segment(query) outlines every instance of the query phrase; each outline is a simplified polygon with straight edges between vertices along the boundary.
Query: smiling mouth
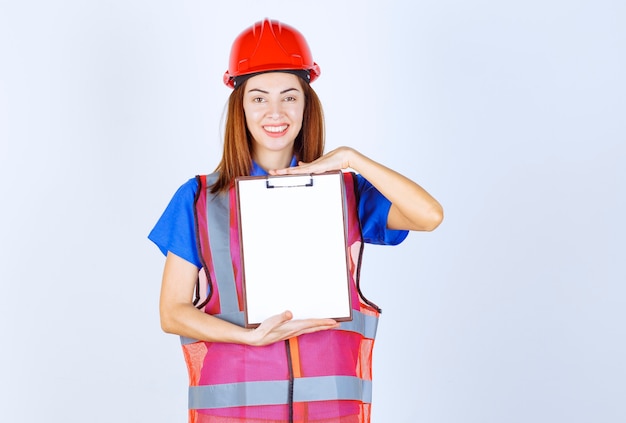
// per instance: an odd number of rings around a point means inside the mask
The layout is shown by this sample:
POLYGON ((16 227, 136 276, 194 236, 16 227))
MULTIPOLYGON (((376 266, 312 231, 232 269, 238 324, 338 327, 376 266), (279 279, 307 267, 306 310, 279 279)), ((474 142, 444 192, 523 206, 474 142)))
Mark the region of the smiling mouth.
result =
POLYGON ((268 132, 273 133, 281 133, 287 130, 288 126, 289 125, 282 125, 280 126, 264 126, 263 129, 268 132))

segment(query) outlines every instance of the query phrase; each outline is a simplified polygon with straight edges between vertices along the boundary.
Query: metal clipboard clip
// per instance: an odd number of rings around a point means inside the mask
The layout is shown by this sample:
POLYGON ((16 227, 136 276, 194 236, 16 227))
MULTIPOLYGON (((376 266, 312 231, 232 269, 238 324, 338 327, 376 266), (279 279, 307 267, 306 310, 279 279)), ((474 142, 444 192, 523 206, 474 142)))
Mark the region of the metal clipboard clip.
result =
POLYGON ((277 176, 266 176, 266 188, 281 188, 304 187, 313 187, 313 177, 312 173, 307 175, 299 175, 277 176))

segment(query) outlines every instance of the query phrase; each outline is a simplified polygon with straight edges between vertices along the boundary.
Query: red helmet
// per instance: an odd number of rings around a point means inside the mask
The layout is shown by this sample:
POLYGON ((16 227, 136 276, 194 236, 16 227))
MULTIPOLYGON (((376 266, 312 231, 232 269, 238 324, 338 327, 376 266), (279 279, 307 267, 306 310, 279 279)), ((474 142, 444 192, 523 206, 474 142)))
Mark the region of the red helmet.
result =
POLYGON ((257 22, 250 28, 242 32, 235 40, 232 46, 230 55, 229 66, 223 77, 224 83, 232 89, 235 85, 234 78, 241 76, 270 71, 290 70, 307 72, 309 82, 313 82, 320 74, 320 68, 313 60, 308 44, 302 34, 293 27, 274 20, 267 19, 257 22))

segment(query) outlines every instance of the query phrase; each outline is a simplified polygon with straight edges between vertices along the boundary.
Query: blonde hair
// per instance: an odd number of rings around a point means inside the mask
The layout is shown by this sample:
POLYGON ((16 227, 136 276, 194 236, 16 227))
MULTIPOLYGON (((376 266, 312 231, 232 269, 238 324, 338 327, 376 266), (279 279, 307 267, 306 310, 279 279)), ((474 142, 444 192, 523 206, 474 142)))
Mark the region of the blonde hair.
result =
MULTIPOLYGON (((219 174, 218 178, 211 188, 211 193, 220 193, 228 190, 237 176, 249 176, 252 168, 252 157, 251 153, 252 139, 246 125, 246 120, 243 105, 243 99, 247 80, 234 89, 229 98, 224 133, 224 145, 222 158, 216 169, 219 174)), ((305 96, 305 105, 301 130, 294 141, 294 153, 298 161, 311 162, 322 156, 325 142, 325 133, 323 111, 321 103, 317 95, 307 82, 301 81, 302 88, 305 96)))

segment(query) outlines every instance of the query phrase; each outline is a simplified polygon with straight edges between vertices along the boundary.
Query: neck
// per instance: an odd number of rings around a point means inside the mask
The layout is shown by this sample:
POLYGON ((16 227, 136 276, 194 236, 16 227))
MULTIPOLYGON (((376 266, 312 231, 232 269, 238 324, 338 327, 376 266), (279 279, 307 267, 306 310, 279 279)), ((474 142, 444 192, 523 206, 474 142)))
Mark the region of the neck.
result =
POLYGON ((253 160, 262 168, 266 171, 279 169, 283 169, 289 167, 293 156, 293 152, 289 152, 288 154, 281 152, 281 153, 258 155, 253 153, 253 160))

